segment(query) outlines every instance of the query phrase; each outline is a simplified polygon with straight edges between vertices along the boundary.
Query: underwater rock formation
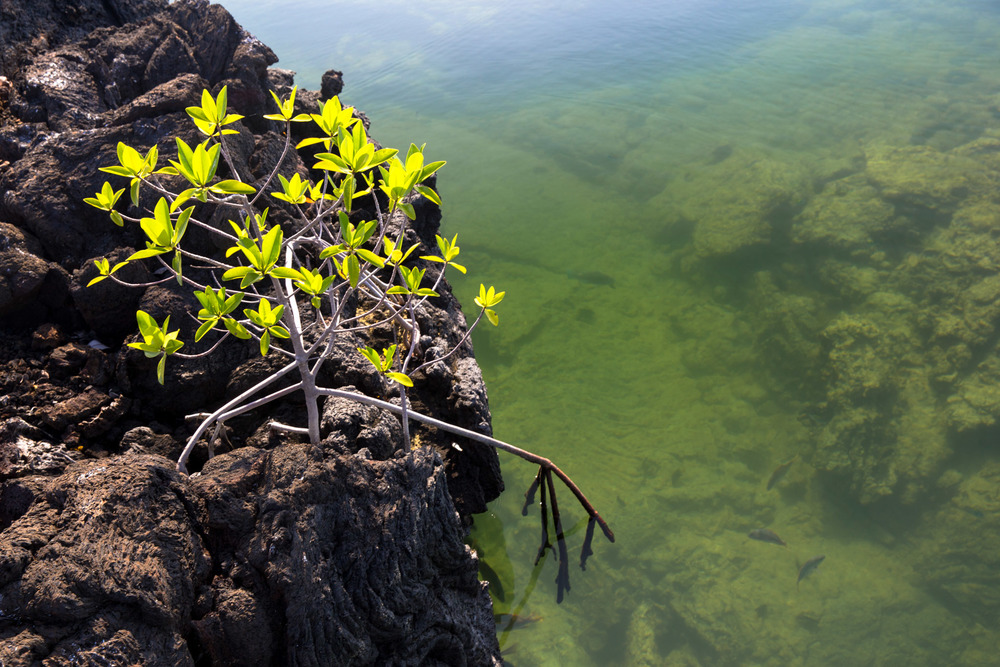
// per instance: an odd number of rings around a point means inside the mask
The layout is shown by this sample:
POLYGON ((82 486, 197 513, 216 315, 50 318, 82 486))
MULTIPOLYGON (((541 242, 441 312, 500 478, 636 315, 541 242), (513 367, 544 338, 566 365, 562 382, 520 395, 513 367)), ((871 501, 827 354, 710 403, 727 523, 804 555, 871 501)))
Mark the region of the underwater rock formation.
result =
POLYGON ((951 495, 950 499, 928 517, 913 541, 917 564, 924 577, 929 590, 984 626, 994 626, 1000 619, 1000 503, 996 491, 1000 486, 1000 463, 994 461, 984 464, 978 471, 964 476, 953 469, 940 476, 939 485, 951 495))
POLYGON ((677 220, 667 222, 668 226, 693 222, 693 251, 698 258, 723 258, 743 250, 769 245, 776 226, 784 226, 788 218, 800 209, 808 197, 809 181, 805 174, 786 164, 765 156, 737 152, 723 161, 694 169, 683 178, 670 183, 655 200, 671 204, 656 206, 662 210, 676 211, 677 220))

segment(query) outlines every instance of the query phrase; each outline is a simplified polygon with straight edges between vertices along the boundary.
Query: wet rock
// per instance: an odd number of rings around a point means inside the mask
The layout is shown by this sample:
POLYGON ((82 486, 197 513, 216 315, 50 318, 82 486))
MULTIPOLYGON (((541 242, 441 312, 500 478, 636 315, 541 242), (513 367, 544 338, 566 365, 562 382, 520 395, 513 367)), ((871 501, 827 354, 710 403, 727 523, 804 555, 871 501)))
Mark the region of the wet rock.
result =
MULTIPOLYGON (((362 449, 367 449, 371 458, 375 460, 386 460, 391 458, 402 445, 402 432, 400 422, 394 415, 383 409, 362 405, 354 401, 335 397, 328 397, 324 404, 321 424, 322 432, 325 437, 324 446, 341 453, 355 454, 362 449)), ((354 388, 346 387, 349 391, 354 388)))
POLYGON ((107 354, 100 350, 74 342, 60 347, 51 352, 46 368, 51 377, 65 379, 75 376, 79 376, 90 383, 100 385, 106 384, 110 378, 112 370, 111 364, 107 354))
POLYGON ((26 72, 24 103, 40 110, 41 117, 32 119, 44 121, 51 130, 59 132, 75 129, 91 129, 100 122, 100 117, 107 109, 96 83, 87 70, 87 64, 91 58, 78 49, 66 49, 46 54, 34 62, 26 72))
POLYGON ((148 426, 141 426, 128 430, 121 439, 121 445, 122 453, 133 452, 139 454, 153 454, 172 460, 176 460, 183 449, 183 443, 179 443, 175 438, 168 434, 157 433, 148 426))
POLYGON ((820 359, 821 347, 818 334, 822 329, 820 305, 815 298, 791 293, 778 287, 771 272, 761 272, 754 276, 752 297, 755 307, 751 310, 755 326, 755 341, 769 367, 778 371, 774 375, 779 378, 790 378, 799 387, 808 382, 810 376, 814 375, 820 359))
POLYGON ((170 25, 166 34, 158 43, 155 50, 150 56, 143 75, 144 87, 154 89, 170 81, 178 75, 196 75, 200 70, 199 65, 191 48, 178 34, 179 28, 170 25))
POLYGON ((3 11, 4 29, 4 40, 0 47, 0 68, 8 77, 15 79, 14 72, 42 50, 53 49, 65 42, 80 39, 95 29, 111 26, 119 26, 140 20, 164 9, 167 5, 166 0, 79 0, 71 4, 64 3, 57 0, 40 0, 31 2, 14 2, 5 4, 3 11))
POLYGON ((187 107, 200 104, 201 93, 207 87, 207 83, 199 74, 185 73, 172 78, 135 98, 125 105, 115 110, 108 122, 113 125, 121 125, 130 124, 142 118, 154 118, 168 114, 184 111, 187 107))
POLYGON ((951 451, 944 417, 936 408, 936 400, 928 371, 914 351, 921 347, 915 332, 914 305, 896 293, 876 293, 868 301, 865 315, 841 315, 823 330, 824 343, 826 398, 823 409, 830 417, 819 432, 813 464, 819 469, 841 479, 854 497, 863 504, 891 495, 903 503, 913 503, 929 489, 951 451))
MULTIPOLYGON (((90 286, 90 281, 98 276, 99 272, 93 261, 88 261, 73 274, 71 292, 74 305, 88 328, 101 338, 111 341, 120 341, 127 335, 135 331, 135 313, 144 294, 144 289, 122 285, 108 278, 90 286)), ((127 265, 114 274, 119 279, 135 285, 151 281, 151 276, 144 263, 134 262, 127 265)), ((112 266, 127 259, 134 249, 119 247, 104 255, 112 266)))
POLYGON ((947 399, 946 406, 950 425, 959 433, 996 425, 1000 419, 1000 358, 995 352, 976 365, 972 372, 958 380, 954 386, 955 391, 947 399))
POLYGON ((321 84, 321 94, 320 99, 324 100, 328 100, 340 94, 343 89, 343 73, 336 70, 329 70, 323 74, 321 84))
POLYGON ((657 610, 646 602, 641 602, 635 610, 630 619, 626 635, 626 659, 628 664, 638 667, 651 667, 664 664, 664 657, 659 651, 657 645, 657 626, 663 610, 657 610))

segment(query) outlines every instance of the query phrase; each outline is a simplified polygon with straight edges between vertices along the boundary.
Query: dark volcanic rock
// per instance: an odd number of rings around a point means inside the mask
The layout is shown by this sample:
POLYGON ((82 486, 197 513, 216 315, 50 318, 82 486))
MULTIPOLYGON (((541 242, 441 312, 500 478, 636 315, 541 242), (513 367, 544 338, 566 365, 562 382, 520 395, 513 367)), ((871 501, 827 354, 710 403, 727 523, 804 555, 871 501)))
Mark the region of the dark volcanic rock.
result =
MULTIPOLYGON (((0 548, 0 611, 6 621, 2 634, 6 641, 29 631, 43 640, 33 656, 36 660, 48 656, 47 664, 69 664, 82 647, 95 651, 95 660, 113 658, 122 646, 139 647, 140 664, 194 664, 183 636, 194 610, 198 589, 209 580, 211 561, 198 534, 197 507, 184 494, 189 484, 169 461, 155 457, 124 456, 111 461, 86 461, 73 465, 36 497, 29 509, 4 532, 0 548)), ((13 664, 10 643, 0 641, 0 662, 13 664)))
POLYGON ((432 451, 423 448, 391 461, 376 461, 361 456, 325 457, 307 445, 287 445, 267 453, 247 449, 214 458, 193 483, 207 510, 209 548, 221 572, 211 583, 213 610, 194 624, 204 646, 218 664, 264 664, 258 656, 274 655, 277 645, 286 647, 281 665, 401 664, 493 665, 492 622, 485 586, 477 580, 475 561, 462 541, 463 529, 450 499, 440 460, 432 451), (280 640, 266 646, 266 638, 279 635, 280 640))
POLYGON ((0 544, 0 663, 18 664, 16 651, 69 661, 81 646, 94 652, 94 664, 193 665, 192 640, 218 665, 495 664, 493 625, 485 584, 478 582, 476 561, 463 541, 464 530, 448 494, 440 457, 425 448, 390 461, 375 461, 359 456, 327 456, 307 445, 290 445, 268 452, 248 448, 214 458, 196 479, 177 474, 172 462, 157 456, 129 454, 107 460, 78 462, 40 489, 8 481, 0 490, 6 508, 17 509, 0 544))
POLYGON ((56 266, 40 257, 42 247, 33 236, 9 224, 0 222, 0 315, 22 308, 35 298, 42 287, 49 272, 58 270, 56 266))
MULTIPOLYGON (((292 74, 268 68, 277 58, 219 6, 200 0, 79 0, 69 3, 15 1, 0 3, 0 73, 10 78, 0 109, 0 375, 0 665, 99 665, 497 665, 500 661, 490 603, 459 514, 481 511, 503 488, 496 451, 442 434, 413 424, 415 449, 403 447, 400 419, 382 410, 331 399, 325 402, 322 447, 309 446, 267 427, 270 419, 302 424, 304 407, 293 397, 226 422, 224 454, 208 460, 203 447, 192 458, 203 470, 192 478, 177 473, 174 459, 194 428, 184 415, 215 409, 287 363, 276 355, 256 357, 255 344, 230 339, 206 358, 170 360, 164 387, 156 383, 155 361, 124 345, 135 338, 137 307, 181 330, 185 353, 207 350, 211 341, 193 342, 195 299, 173 281, 131 290, 108 279, 91 286, 97 257, 120 262, 142 244, 133 222, 117 228, 104 213, 83 203, 111 179, 99 167, 115 164, 119 141, 144 152, 156 143, 162 165, 177 154, 172 137, 201 141, 185 112, 207 88, 214 94, 227 85, 231 110, 244 115, 229 143, 236 173, 259 184, 273 165, 285 139, 262 114, 272 111, 270 89, 287 95, 292 74)), ((411 398, 415 408, 467 428, 489 434, 490 416, 481 375, 469 348, 425 369, 411 398)), ((399 401, 398 394, 355 350, 370 341, 344 334, 322 375, 321 382, 399 401)), ((464 316, 447 287, 438 302, 420 312, 420 361, 431 361, 463 339, 464 316)), ((431 253, 441 216, 437 207, 418 197, 408 243, 423 243, 431 253)), ((344 86, 340 72, 329 71, 320 92, 300 91, 296 111, 309 113, 344 86)), ((222 256, 216 237, 193 225, 186 238, 198 254, 222 256)), ((130 282, 151 283, 159 278, 150 265, 130 265, 117 274, 130 282)), ((224 226, 229 213, 204 209, 199 218, 224 226)), ((309 172, 294 154, 281 173, 309 172)), ((271 218, 293 226, 284 206, 275 205, 271 218)), ((118 209, 135 216, 124 196, 118 209)), ((145 188, 140 203, 156 201, 145 188)))

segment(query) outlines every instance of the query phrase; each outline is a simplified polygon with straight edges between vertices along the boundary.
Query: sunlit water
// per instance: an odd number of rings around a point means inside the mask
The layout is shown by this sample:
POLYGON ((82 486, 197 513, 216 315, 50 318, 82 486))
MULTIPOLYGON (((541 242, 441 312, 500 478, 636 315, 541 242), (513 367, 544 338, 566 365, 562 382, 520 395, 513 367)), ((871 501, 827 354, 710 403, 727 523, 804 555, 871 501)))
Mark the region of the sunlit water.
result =
POLYGON ((553 554, 533 569, 539 538, 538 516, 520 517, 521 496, 535 471, 517 459, 502 457, 508 491, 477 524, 473 537, 501 590, 499 640, 513 665, 889 665, 996 664, 1000 610, 1000 484, 995 445, 998 319, 994 230, 1000 230, 1000 212, 991 194, 1000 166, 1000 14, 992 1, 737 0, 510 2, 232 2, 226 7, 312 89, 329 67, 344 71, 344 100, 370 115, 373 135, 391 147, 426 142, 428 158, 449 161, 439 178, 446 235, 458 234, 470 277, 452 280, 467 307, 480 281, 507 291, 499 328, 480 332, 474 344, 487 380, 496 436, 551 458, 574 478, 617 532, 615 545, 597 537, 586 573, 576 567, 584 516, 565 490, 558 497, 569 530, 572 590, 557 606, 553 554), (751 540, 748 531, 767 527, 782 536, 788 547, 751 540), (818 554, 827 558, 799 583, 799 566, 818 554), (772 470, 791 459, 788 473, 768 491, 772 470))

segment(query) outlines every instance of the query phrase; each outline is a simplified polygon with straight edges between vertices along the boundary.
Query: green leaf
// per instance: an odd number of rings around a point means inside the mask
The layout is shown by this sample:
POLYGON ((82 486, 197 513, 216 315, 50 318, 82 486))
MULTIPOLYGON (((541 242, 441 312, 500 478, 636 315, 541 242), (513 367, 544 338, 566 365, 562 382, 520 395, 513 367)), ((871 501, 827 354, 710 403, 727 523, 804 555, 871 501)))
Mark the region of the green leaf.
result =
POLYGON ((405 374, 397 372, 386 372, 385 375, 390 379, 395 381, 404 386, 409 387, 413 387, 413 383, 411 379, 405 374))
POLYGON ((224 318, 223 322, 229 332, 236 336, 238 338, 246 340, 252 337, 249 331, 245 327, 244 325, 233 318, 224 318))
POLYGON ((138 260, 163 254, 170 252, 170 248, 148 248, 136 252, 129 256, 126 261, 138 260))
POLYGON ((447 163, 444 161, 434 161, 423 166, 420 176, 418 181, 422 182, 423 181, 436 172, 447 163))
POLYGON ((176 251, 171 265, 173 270, 176 275, 176 278, 179 285, 183 285, 182 270, 182 256, 180 252, 176 251))
POLYGON ((393 344, 388 347, 383 349, 384 362, 383 363, 382 368, 386 370, 392 367, 393 362, 397 348, 397 344, 393 344))
POLYGON ((331 153, 318 153, 315 157, 319 159, 313 168, 347 174, 351 174, 351 167, 341 156, 331 153))
POLYGON ((139 195, 140 179, 132 179, 130 186, 130 197, 131 201, 134 206, 139 206, 139 195))
POLYGON ((166 356, 165 354, 161 356, 159 361, 157 365, 157 379, 159 384, 164 385, 165 381, 165 368, 166 356))
POLYGON ((98 170, 108 173, 120 176, 127 177, 132 177, 134 174, 134 172, 124 167, 118 166, 111 166, 107 167, 102 167, 98 170))
POLYGON ((256 193, 256 189, 252 186, 237 180, 223 180, 211 186, 209 190, 215 193, 224 194, 246 194, 248 195, 256 193))
POLYGON ((299 271, 291 268, 278 266, 274 268, 270 271, 270 275, 279 279, 284 279, 301 280, 303 274, 299 271))
POLYGON ((356 348, 380 371, 382 370, 381 365, 381 361, 377 353, 370 347, 364 348, 356 348))
POLYGON ((258 272, 252 267, 241 266, 235 267, 229 269, 223 273, 222 280, 226 281, 230 280, 243 279, 249 274, 257 274, 258 272))
POLYGON ((352 254, 347 257, 345 262, 351 287, 356 289, 360 276, 360 266, 356 255, 352 254))
POLYGON ((262 267, 258 267, 267 271, 276 264, 280 256, 282 241, 282 231, 280 226, 276 225, 262 238, 261 253, 264 261, 262 267))
POLYGON ((356 252, 362 259, 381 268, 385 267, 385 261, 380 257, 372 252, 362 248, 358 248, 356 252))
POLYGON ((195 337, 196 342, 200 341, 208 332, 213 329, 218 322, 218 318, 214 318, 206 321, 200 326, 196 332, 195 337))
POLYGON ((416 191, 435 204, 441 206, 442 202, 438 194, 430 187, 419 184, 415 186, 416 191))
POLYGON ((262 356, 266 356, 269 349, 270 343, 270 335, 268 330, 265 330, 261 336, 260 341, 260 351, 262 356))
POLYGON ((152 336, 154 332, 158 331, 159 327, 154 318, 144 311, 138 309, 136 316, 140 332, 144 337, 148 337, 152 336))

